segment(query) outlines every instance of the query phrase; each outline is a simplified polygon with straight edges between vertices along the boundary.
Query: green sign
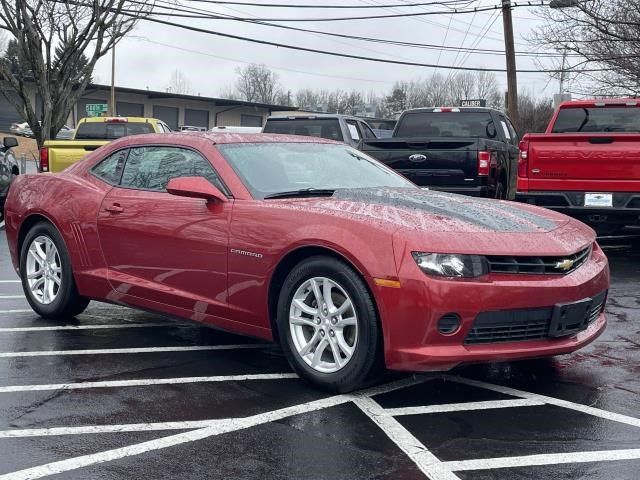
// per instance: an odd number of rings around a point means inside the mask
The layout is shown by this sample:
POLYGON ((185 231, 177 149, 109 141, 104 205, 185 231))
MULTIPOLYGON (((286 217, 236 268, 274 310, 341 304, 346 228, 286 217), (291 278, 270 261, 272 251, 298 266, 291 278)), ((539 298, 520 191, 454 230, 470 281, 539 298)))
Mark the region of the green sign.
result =
POLYGON ((107 104, 87 104, 86 107, 86 113, 88 117, 96 117, 100 116, 108 111, 108 107, 107 104))

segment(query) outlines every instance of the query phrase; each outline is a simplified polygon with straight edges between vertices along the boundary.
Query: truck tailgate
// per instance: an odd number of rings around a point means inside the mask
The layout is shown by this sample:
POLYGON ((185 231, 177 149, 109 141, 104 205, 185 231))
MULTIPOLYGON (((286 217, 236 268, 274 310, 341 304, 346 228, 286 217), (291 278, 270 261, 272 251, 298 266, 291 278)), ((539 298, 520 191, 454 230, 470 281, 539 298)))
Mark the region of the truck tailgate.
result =
POLYGON ((408 139, 388 139, 366 140, 362 147, 362 151, 376 158, 420 186, 441 186, 464 185, 474 186, 477 178, 477 165, 478 145, 477 140, 449 138, 414 138, 408 139))
MULTIPOLYGON (((602 182, 607 185, 606 190, 618 190, 615 186, 617 180, 621 189, 626 189, 629 182, 638 181, 640 187, 640 135, 621 133, 582 133, 578 134, 546 134, 529 136, 528 159, 529 189, 558 189, 557 182, 563 181, 562 189, 573 189, 571 180, 602 182)), ((584 181, 573 184, 579 189, 586 188, 584 181)), ((595 185, 591 182, 585 183, 595 185)))
POLYGON ((51 141, 45 143, 45 147, 48 148, 49 172, 59 172, 81 159, 85 156, 108 142, 99 140, 93 141, 88 141, 80 140, 78 141, 71 140, 67 141, 51 141))

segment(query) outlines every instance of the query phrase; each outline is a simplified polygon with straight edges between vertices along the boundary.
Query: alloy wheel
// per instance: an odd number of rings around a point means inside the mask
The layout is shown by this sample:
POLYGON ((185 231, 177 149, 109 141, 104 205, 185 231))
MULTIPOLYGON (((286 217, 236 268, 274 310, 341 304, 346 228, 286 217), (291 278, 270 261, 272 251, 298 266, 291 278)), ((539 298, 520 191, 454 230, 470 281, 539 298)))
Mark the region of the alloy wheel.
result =
POLYGON ((303 282, 296 291, 292 299, 289 310, 289 323, 291 335, 295 349, 304 362, 316 371, 324 373, 333 373, 343 368, 351 359, 355 351, 358 338, 357 314, 353 303, 346 291, 334 280, 324 277, 314 277, 303 282))
POLYGON ((49 304, 55 300, 60 290, 62 282, 62 267, 60 255, 57 248, 51 238, 45 235, 40 235, 33 240, 30 245, 28 251, 28 256, 26 260, 26 277, 29 289, 34 299, 38 302, 45 305, 49 304))

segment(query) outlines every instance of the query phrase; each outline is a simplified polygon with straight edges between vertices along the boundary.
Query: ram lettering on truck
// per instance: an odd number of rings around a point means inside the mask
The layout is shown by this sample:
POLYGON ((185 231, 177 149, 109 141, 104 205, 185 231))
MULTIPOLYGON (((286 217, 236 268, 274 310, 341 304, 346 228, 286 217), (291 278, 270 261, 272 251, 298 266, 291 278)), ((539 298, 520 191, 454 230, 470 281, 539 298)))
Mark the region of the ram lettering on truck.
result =
POLYGON ((640 225, 640 102, 636 99, 611 99, 570 101, 560 104, 544 134, 525 134, 520 144, 517 200, 531 204, 539 205, 571 215, 591 225, 602 235, 620 233, 625 227, 640 225))
POLYGON ((81 119, 76 129, 73 139, 69 140, 54 140, 46 141, 40 151, 39 171, 57 173, 80 160, 86 155, 113 140, 130 135, 171 132, 171 130, 165 123, 158 119, 137 117, 91 117, 81 119))

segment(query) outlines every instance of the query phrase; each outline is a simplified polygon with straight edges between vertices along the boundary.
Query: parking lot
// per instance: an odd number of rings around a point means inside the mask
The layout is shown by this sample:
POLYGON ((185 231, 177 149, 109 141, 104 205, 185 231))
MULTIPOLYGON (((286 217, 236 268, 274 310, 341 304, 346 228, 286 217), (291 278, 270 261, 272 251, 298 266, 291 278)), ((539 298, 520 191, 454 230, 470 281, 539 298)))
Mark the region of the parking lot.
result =
POLYGON ((0 479, 69 478, 175 478, 444 479, 637 479, 640 466, 640 291, 640 249, 637 243, 608 249, 613 279, 607 307, 609 326, 605 334, 588 348, 572 355, 549 360, 462 367, 446 374, 388 375, 380 385, 355 394, 332 396, 312 389, 294 376, 278 347, 156 315, 92 302, 84 315, 61 322, 44 321, 31 312, 9 260, 4 233, 0 232, 0 479))

